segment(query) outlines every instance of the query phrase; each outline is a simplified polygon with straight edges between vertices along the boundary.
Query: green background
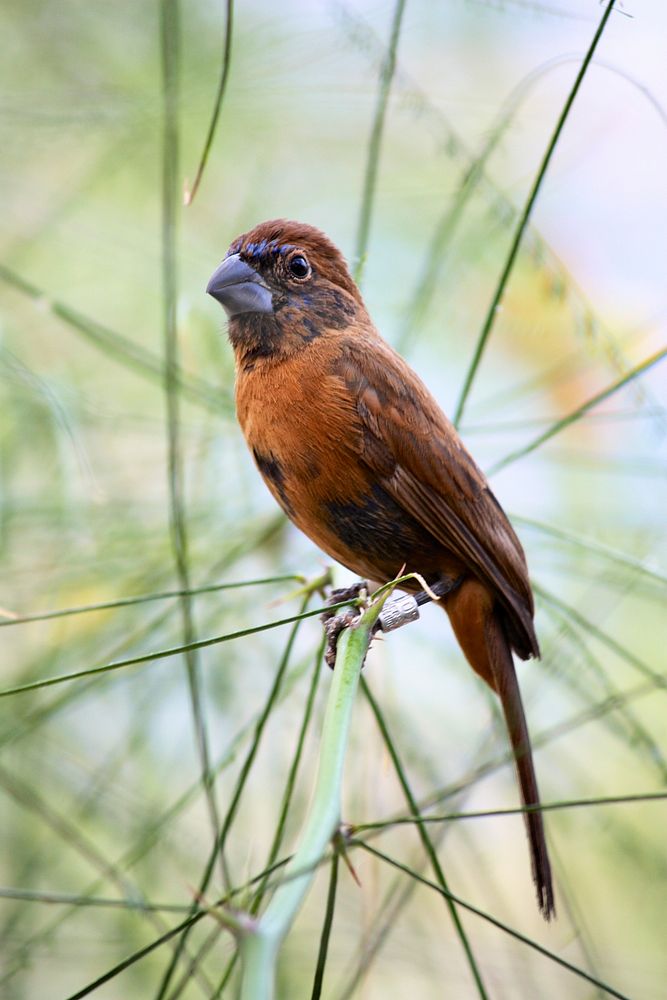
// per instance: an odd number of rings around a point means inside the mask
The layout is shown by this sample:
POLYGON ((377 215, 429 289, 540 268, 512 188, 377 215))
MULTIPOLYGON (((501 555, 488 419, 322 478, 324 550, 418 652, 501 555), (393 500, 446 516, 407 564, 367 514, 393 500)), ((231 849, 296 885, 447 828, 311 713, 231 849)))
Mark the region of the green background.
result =
MULTIPOLYGON (((174 294, 180 383, 177 438, 189 580, 192 585, 321 572, 325 558, 279 516, 247 453, 233 414, 233 361, 221 310, 202 290, 232 239, 264 218, 294 217, 323 227, 354 264, 368 146, 393 13, 390 3, 239 3, 234 18, 231 71, 210 160, 192 206, 176 204, 176 282, 163 287, 163 87, 158 3, 10 2, 0 9, 0 520, 3 689, 183 644, 183 606, 174 598, 12 625, 13 617, 179 588, 170 523, 164 320, 166 293, 174 294)), ((201 650, 190 664, 198 677, 203 718, 197 732, 182 655, 0 700, 1 992, 7 998, 68 997, 176 923, 180 915, 132 912, 137 899, 189 906, 213 841, 197 746, 206 732, 220 816, 228 807, 288 636, 285 626, 201 650), (125 901, 119 909, 91 904, 101 898, 125 901)), ((603 10, 596 2, 407 3, 382 141, 362 288, 379 330, 410 360, 451 415, 518 219, 556 121, 603 10)), ((493 489, 515 521, 536 583, 542 660, 519 667, 544 802, 663 791, 667 774, 665 719, 665 369, 659 365, 493 476, 493 489)), ((489 470, 664 347, 667 131, 663 4, 628 2, 612 16, 558 145, 464 413, 461 434, 482 467, 489 470)), ((536 913, 520 816, 437 823, 432 829, 452 891, 634 999, 657 1000, 666 988, 665 804, 638 802, 560 810, 548 815, 560 919, 547 928, 536 913)), ((518 800, 498 711, 456 647, 442 613, 431 607, 420 622, 375 645, 365 669, 420 801, 438 796, 435 813, 513 807, 518 800)), ((445 908, 438 895, 360 853, 352 856, 362 887, 342 867, 324 997, 478 996, 445 908)), ((235 886, 261 872, 273 836, 321 634, 316 618, 299 628, 284 685, 267 723, 226 845, 235 886)), ((197 0, 180 6, 176 183, 193 179, 212 112, 222 53, 223 7, 197 0)), ((592 998, 595 988, 476 917, 462 917, 492 997, 592 998)), ((361 823, 407 812, 371 713, 360 699, 346 774, 344 820, 361 823)), ((196 638, 220 635, 298 613, 295 581, 194 597, 191 628, 196 638)), ((279 996, 310 996, 327 884, 323 871, 285 947, 279 996)), ((168 996, 214 996, 234 943, 220 928, 194 976, 181 964, 168 996)), ((166 944, 93 994, 107 998, 155 996, 171 950, 166 944)), ((308 800, 327 676, 323 671, 280 856, 289 851, 308 800)), ((429 875, 414 828, 382 831, 376 845, 429 875)), ((193 955, 218 925, 201 922, 188 944, 193 955)), ((206 899, 222 892, 217 871, 206 899)))

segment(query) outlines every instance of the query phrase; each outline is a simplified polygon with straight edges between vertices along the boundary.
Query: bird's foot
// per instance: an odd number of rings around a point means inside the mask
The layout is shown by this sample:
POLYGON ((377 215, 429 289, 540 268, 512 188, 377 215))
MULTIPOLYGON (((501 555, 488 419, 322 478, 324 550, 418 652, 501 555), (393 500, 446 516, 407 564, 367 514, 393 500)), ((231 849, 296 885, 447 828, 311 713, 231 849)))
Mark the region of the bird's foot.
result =
MULTIPOLYGON (((330 590, 326 603, 329 605, 337 605, 345 602, 356 603, 368 594, 368 582, 364 580, 360 580, 345 588, 338 588, 330 590)), ((333 609, 323 613, 321 617, 323 622, 325 622, 336 615, 336 610, 333 609)))
POLYGON ((335 589, 330 592, 326 603, 335 606, 321 615, 327 637, 325 660, 328 666, 333 669, 335 662, 337 642, 340 634, 343 630, 353 624, 358 618, 360 613, 359 606, 367 595, 368 589, 367 581, 361 580, 348 587, 335 589), (350 602, 354 607, 339 609, 334 608, 344 602, 350 602))
POLYGON ((356 608, 348 608, 337 614, 333 614, 326 618, 324 622, 325 633, 327 638, 325 652, 325 661, 330 669, 334 669, 335 665, 338 638, 343 631, 354 624, 360 618, 360 611, 356 608))
MULTIPOLYGON (((441 579, 414 595, 404 594, 392 595, 383 608, 372 630, 374 636, 379 632, 387 633, 419 618, 419 607, 434 599, 442 599, 458 587, 463 579, 463 575, 455 579, 441 579)), ((348 601, 355 606, 336 611, 332 608, 321 615, 327 636, 325 659, 329 667, 333 669, 335 662, 337 642, 341 632, 355 623, 360 615, 360 608, 368 594, 368 581, 359 581, 348 587, 332 590, 326 603, 335 606, 348 601)))

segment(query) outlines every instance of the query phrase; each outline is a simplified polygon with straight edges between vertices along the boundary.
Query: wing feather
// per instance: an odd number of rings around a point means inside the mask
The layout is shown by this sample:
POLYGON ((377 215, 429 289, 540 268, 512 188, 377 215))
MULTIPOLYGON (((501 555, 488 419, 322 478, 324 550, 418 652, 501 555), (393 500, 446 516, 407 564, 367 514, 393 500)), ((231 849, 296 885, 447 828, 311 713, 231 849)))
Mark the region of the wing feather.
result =
POLYGON ((362 457, 383 487, 404 510, 417 520, 442 547, 465 565, 495 593, 505 610, 510 640, 520 656, 540 655, 533 625, 533 602, 525 557, 521 544, 483 475, 464 446, 457 432, 421 381, 399 356, 378 336, 372 351, 365 351, 358 341, 348 340, 340 356, 339 373, 355 402, 361 430, 362 457))

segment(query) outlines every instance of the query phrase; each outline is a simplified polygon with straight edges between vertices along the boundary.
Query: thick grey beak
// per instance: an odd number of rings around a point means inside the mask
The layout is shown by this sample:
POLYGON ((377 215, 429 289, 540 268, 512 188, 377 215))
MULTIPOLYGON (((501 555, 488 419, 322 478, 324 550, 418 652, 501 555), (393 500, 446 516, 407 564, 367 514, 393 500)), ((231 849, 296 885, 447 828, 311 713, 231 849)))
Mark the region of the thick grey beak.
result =
POLYGON ((230 317, 244 313, 272 313, 273 308, 271 291, 257 272, 240 258, 239 254, 232 254, 223 260, 211 277, 205 291, 219 301, 230 317))

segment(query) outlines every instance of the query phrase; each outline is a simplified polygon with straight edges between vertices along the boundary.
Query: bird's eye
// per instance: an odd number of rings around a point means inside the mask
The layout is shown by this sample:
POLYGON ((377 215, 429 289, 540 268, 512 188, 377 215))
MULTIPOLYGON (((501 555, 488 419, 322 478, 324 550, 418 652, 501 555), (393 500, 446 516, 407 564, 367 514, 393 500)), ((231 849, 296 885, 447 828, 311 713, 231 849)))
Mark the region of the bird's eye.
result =
POLYGON ((310 272, 310 265, 304 256, 300 255, 295 255, 289 262, 289 269, 292 275, 297 278, 304 278, 308 276, 310 272))

